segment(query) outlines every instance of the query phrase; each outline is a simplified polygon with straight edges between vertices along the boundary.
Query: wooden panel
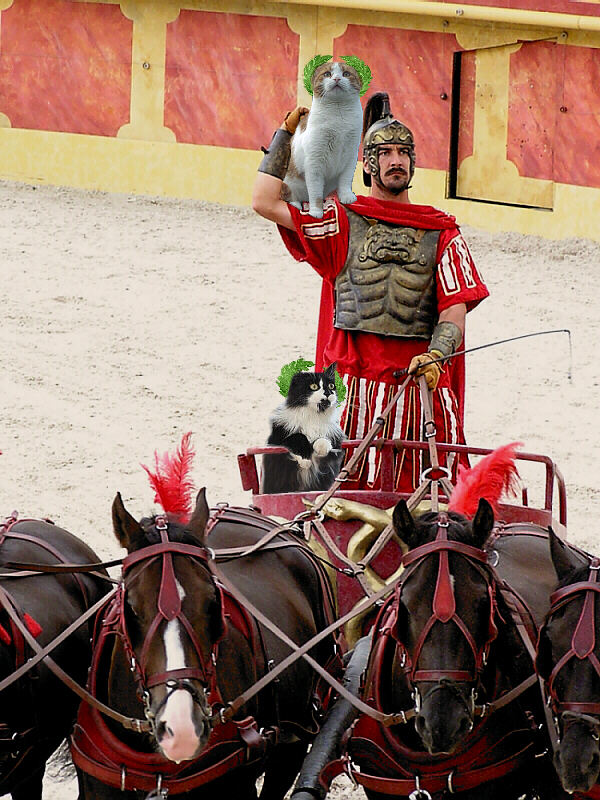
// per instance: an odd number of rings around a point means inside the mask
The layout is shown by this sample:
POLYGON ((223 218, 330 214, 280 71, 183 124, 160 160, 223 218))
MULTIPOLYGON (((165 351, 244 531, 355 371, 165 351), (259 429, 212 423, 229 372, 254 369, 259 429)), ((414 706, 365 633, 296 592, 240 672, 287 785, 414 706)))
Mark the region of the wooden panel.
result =
POLYGON ((521 49, 511 55, 509 79, 509 105, 507 151, 507 158, 517 166, 519 175, 552 181, 556 117, 558 112, 558 73, 562 71, 562 55, 564 47, 551 42, 531 42, 522 44, 521 49))
POLYGON ((0 109, 9 119, 13 128, 19 128, 112 136, 129 120, 131 62, 132 23, 123 16, 118 5, 67 2, 63 0, 15 0, 14 4, 3 12, 0 33, 0 109))
POLYGON ((560 105, 566 111, 557 114, 557 129, 554 162, 554 177, 557 182, 600 188, 600 49, 577 47, 564 47, 564 82, 560 105))
POLYGON ((375 91, 389 92, 393 114, 412 129, 416 142, 417 166, 432 169, 448 169, 450 122, 450 103, 453 52, 460 49, 453 35, 427 32, 349 25, 344 35, 334 40, 334 56, 356 55, 368 64, 374 76, 364 101, 375 91))
POLYGON ((182 11, 177 19, 168 25, 165 88, 165 125, 174 131, 179 142, 252 149, 269 144, 273 132, 281 123, 286 112, 296 107, 299 37, 290 30, 285 19, 259 16, 197 11, 182 11))

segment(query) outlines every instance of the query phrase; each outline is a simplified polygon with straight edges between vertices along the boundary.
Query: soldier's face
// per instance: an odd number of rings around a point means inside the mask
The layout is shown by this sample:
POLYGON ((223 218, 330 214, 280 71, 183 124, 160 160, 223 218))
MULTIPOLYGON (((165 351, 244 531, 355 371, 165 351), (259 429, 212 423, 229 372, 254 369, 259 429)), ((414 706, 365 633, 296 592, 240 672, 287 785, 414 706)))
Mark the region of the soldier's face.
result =
POLYGON ((378 149, 379 171, 379 175, 376 181, 385 189, 393 194, 399 194, 407 189, 410 181, 410 152, 409 148, 399 145, 380 145, 378 149))

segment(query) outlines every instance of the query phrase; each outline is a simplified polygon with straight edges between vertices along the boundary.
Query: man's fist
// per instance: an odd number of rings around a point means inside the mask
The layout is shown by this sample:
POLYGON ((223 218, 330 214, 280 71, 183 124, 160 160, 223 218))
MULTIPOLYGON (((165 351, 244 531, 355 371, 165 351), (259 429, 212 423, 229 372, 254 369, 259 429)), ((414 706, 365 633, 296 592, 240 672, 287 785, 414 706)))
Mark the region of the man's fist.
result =
POLYGON ((308 108, 300 106, 290 112, 288 112, 281 127, 283 128, 292 135, 294 134, 301 118, 303 116, 309 112, 308 108))
POLYGON ((409 366, 408 373, 414 375, 415 381, 419 376, 424 375, 426 379, 428 389, 432 391, 436 389, 442 369, 441 363, 431 363, 435 360, 444 356, 440 351, 434 350, 415 356, 411 361, 409 366))

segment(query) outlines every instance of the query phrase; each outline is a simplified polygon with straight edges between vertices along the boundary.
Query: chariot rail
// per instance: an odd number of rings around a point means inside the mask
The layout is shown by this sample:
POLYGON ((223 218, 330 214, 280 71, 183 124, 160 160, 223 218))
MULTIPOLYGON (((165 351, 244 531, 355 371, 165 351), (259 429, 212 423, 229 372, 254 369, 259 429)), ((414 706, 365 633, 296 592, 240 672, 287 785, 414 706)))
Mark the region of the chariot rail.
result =
MULTIPOLYGON (((529 505, 527 488, 523 486, 521 504, 501 504, 500 509, 505 522, 528 521, 545 526, 557 522, 566 527, 567 519, 567 499, 565 482, 562 473, 550 457, 544 455, 517 451, 516 457, 517 461, 540 463, 545 472, 544 504, 542 508, 535 508, 529 505), (554 518, 555 484, 558 501, 558 516, 554 518)), ((248 448, 245 453, 238 455, 238 462, 243 490, 252 492, 254 505, 266 514, 290 518, 303 508, 302 497, 312 499, 323 492, 313 492, 273 495, 260 494, 259 472, 256 461, 256 455, 287 453, 285 447, 261 446, 248 448)), ((338 490, 337 496, 350 496, 357 500, 382 507, 397 498, 409 496, 394 491, 394 453, 402 449, 428 451, 428 443, 405 440, 375 439, 370 446, 381 450, 381 488, 377 490, 338 490)), ((438 452, 464 453, 470 456, 484 456, 494 451, 490 448, 483 448, 466 445, 437 443, 438 452)), ((347 450, 356 448, 363 440, 345 440, 341 447, 347 450)))

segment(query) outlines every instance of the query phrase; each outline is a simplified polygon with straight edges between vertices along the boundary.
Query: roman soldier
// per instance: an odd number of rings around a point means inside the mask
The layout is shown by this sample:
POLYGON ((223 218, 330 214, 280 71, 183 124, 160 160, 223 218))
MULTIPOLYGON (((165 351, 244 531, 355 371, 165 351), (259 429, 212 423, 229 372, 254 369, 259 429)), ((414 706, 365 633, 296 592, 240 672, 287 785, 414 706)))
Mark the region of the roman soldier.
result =
MULTIPOLYGON (((349 440, 362 438, 396 391, 399 380, 393 373, 405 367, 416 375, 424 374, 430 388, 438 442, 463 443, 464 361, 460 356, 442 366, 435 360, 452 354, 463 345, 466 313, 489 295, 453 216, 432 207, 410 203, 409 191, 416 164, 414 137, 408 127, 392 115, 387 94, 379 92, 371 97, 365 109, 363 132, 363 177, 371 193, 344 207, 335 196, 327 197, 319 220, 281 200, 280 192, 289 157, 291 136, 306 108, 295 109, 275 134, 259 168, 253 194, 253 208, 264 217, 276 222, 286 247, 297 261, 307 261, 323 279, 317 341, 316 370, 335 361, 349 392, 341 423, 349 440)), ((391 439, 423 440, 424 433, 420 394, 417 384, 411 384, 386 422, 381 436, 391 439)), ((410 492, 419 485, 424 465, 420 451, 400 450, 396 454, 396 490, 410 492)), ((353 481, 345 483, 346 488, 379 488, 380 468, 378 452, 372 447, 353 481)))

